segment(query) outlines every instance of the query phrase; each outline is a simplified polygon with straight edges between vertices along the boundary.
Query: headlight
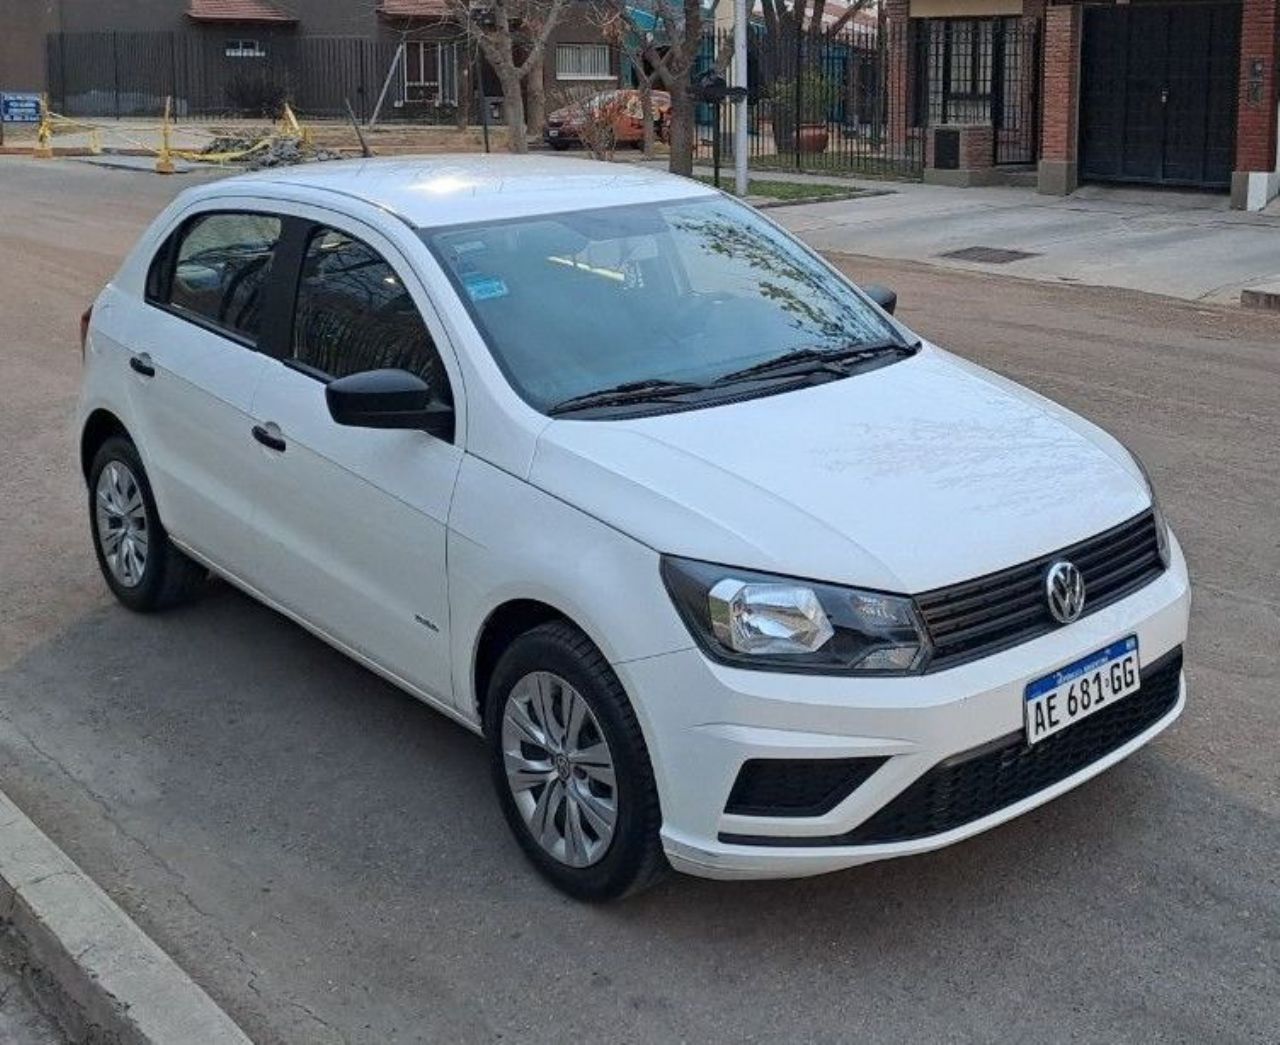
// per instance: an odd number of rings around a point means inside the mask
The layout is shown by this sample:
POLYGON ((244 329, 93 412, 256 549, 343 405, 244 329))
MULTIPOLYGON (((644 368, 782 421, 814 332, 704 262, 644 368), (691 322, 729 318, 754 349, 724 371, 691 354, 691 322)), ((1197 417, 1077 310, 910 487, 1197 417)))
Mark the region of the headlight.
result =
POLYGON ((911 598, 800 580, 673 557, 662 558, 661 574, 678 611, 701 648, 716 661, 752 669, 833 674, 907 674, 921 671, 928 656, 928 638, 911 598))
POLYGON ((1146 483, 1151 502, 1157 538, 1158 552, 1162 566, 1167 570, 1171 561, 1170 531, 1152 481, 1150 475, 1142 461, 1131 449, 1130 456, 1139 469, 1146 483))

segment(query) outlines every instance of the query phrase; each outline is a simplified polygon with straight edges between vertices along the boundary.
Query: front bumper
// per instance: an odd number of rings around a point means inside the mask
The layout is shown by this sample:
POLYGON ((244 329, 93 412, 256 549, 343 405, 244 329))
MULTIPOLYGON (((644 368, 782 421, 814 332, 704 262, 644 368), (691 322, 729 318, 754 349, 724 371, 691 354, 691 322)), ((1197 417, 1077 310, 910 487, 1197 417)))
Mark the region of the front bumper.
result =
POLYGON ((1184 644, 1191 597, 1185 561, 1175 541, 1171 566, 1156 580, 1124 599, 1072 624, 997 654, 948 670, 913 678, 857 679, 747 671, 714 664, 694 649, 614 665, 636 706, 650 747, 663 811, 662 837, 668 858, 678 870, 715 878, 799 877, 935 849, 977 834, 1064 793, 1132 753, 1170 725, 1185 706, 1185 679, 1178 678, 1176 701, 1157 719, 1120 745, 1049 786, 949 830, 901 841, 846 845, 839 842, 943 762, 1023 730, 1023 692, 1027 683, 1131 633, 1138 636, 1143 670, 1184 644), (757 816, 726 813, 726 802, 743 763, 751 759, 833 759, 886 758, 884 764, 829 811, 817 816, 757 816))

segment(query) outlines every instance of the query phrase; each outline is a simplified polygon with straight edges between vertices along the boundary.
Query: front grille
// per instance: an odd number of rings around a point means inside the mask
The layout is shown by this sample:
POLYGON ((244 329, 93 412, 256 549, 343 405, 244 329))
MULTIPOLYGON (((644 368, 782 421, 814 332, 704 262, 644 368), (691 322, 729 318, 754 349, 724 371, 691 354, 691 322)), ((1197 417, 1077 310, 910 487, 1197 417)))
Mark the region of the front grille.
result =
POLYGON ((1144 670, 1140 690, 1029 748, 1021 732, 950 758, 934 767, 874 815, 852 831, 839 836, 791 837, 721 835, 721 841, 772 846, 833 846, 892 843, 938 835, 973 822, 1038 793, 1081 770, 1122 746, 1167 715, 1178 700, 1183 651, 1179 647, 1144 670))
POLYGON ((840 803, 887 761, 887 757, 836 759, 751 759, 742 766, 729 797, 725 812, 736 815, 810 817, 823 815, 840 803))
POLYGON ((927 670, 936 671, 991 654, 1029 640, 1060 626, 1049 613, 1044 581, 1049 566, 1061 559, 1069 560, 1081 571, 1086 586, 1085 616, 1124 597, 1153 580, 1162 572, 1154 515, 1149 511, 1087 540, 1023 564, 973 580, 919 595, 916 600, 935 648, 927 670))

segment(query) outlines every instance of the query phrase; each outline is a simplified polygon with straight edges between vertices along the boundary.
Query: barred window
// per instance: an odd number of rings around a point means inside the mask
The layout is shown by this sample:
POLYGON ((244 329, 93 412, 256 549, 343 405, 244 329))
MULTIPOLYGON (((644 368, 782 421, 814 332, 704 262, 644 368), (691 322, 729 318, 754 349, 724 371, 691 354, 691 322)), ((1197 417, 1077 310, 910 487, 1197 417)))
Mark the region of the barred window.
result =
POLYGON ((613 80, 609 48, 607 44, 559 44, 556 49, 556 79, 567 80, 613 80))
POLYGON ((404 101, 451 105, 457 104, 457 44, 453 42, 408 41, 405 46, 404 61, 402 67, 404 101))
POLYGON ((228 39, 225 45, 224 53, 226 57, 235 58, 258 58, 266 56, 266 50, 257 39, 228 39))

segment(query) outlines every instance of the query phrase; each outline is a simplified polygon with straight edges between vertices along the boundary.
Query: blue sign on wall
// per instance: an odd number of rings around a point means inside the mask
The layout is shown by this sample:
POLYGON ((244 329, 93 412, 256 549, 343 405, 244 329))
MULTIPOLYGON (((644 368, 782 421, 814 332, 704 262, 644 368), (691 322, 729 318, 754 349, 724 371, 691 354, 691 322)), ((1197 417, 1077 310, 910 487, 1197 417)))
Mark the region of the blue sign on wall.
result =
POLYGON ((32 93, 0 93, 0 117, 4 122, 19 123, 38 123, 40 119, 40 95, 32 93))

